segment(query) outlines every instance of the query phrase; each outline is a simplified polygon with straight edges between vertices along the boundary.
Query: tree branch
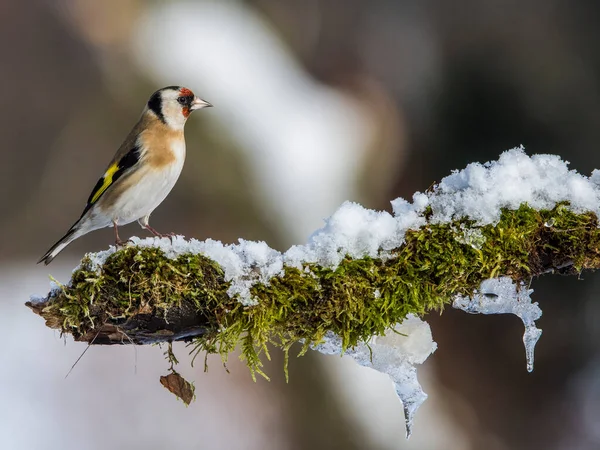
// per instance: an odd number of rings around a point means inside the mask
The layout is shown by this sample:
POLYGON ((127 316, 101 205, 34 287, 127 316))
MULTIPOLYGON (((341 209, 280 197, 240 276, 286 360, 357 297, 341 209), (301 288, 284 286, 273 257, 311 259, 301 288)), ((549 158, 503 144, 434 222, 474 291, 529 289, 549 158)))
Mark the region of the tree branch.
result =
POLYGON ((534 325, 542 310, 531 299, 527 286, 533 277, 549 273, 569 275, 600 267, 600 171, 586 177, 567 169, 567 164, 551 154, 528 157, 520 148, 503 153, 498 162, 472 165, 449 176, 425 194, 416 193, 411 204, 399 198, 392 202, 394 214, 369 210, 348 202, 341 206, 304 246, 295 246, 283 254, 262 243, 244 241, 228 247, 216 241, 187 241, 183 238, 138 240, 122 249, 86 255, 68 283, 52 290, 47 297, 26 304, 46 320, 46 325, 90 344, 143 344, 169 342, 166 358, 171 361, 170 376, 162 377, 160 383, 188 404, 194 398, 193 386, 175 371, 171 341, 190 341, 194 352, 219 353, 224 358, 239 345, 252 373, 261 373, 261 353, 268 355, 268 343, 284 350, 286 363, 290 346, 298 342, 327 354, 346 352, 360 364, 388 373, 404 406, 408 436, 415 411, 427 397, 417 380, 415 364, 421 364, 436 348, 428 325, 416 317, 451 304, 470 313, 514 313, 525 323, 524 341, 528 371, 533 370, 534 347, 542 331, 534 325))
POLYGON ((285 349, 299 340, 306 346, 318 342, 329 330, 342 338, 345 347, 368 341, 373 335, 380 335, 411 313, 421 315, 431 310, 440 310, 458 295, 470 296, 485 279, 502 276, 521 282, 546 273, 569 275, 600 267, 600 235, 596 214, 590 213, 574 214, 566 204, 559 204, 554 209, 538 211, 523 204, 518 210, 503 210, 499 223, 478 227, 470 219, 438 224, 428 222, 420 228, 406 232, 404 244, 387 253, 383 258, 346 258, 334 269, 307 262, 302 268, 284 267, 282 274, 266 282, 256 282, 250 291, 257 305, 245 306, 227 293, 230 286, 220 266, 214 261, 200 254, 183 254, 171 260, 159 248, 128 246, 111 255, 98 271, 88 255, 74 273, 69 284, 55 290, 42 302, 28 302, 28 306, 46 320, 46 325, 72 335, 76 340, 96 344, 141 344, 178 341, 193 341, 199 350, 227 354, 240 342, 250 365, 260 365, 258 355, 271 342, 285 349))

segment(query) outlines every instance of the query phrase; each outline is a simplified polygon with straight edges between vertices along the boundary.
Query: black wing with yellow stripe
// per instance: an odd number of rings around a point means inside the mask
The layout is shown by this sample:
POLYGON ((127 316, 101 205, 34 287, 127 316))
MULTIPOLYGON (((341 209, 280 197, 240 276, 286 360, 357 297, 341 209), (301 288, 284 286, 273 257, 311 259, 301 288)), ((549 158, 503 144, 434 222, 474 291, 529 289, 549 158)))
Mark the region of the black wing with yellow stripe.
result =
POLYGON ((100 178, 91 193, 88 199, 87 204, 82 214, 82 218, 92 206, 97 202, 110 186, 114 184, 122 175, 136 164, 137 164, 140 158, 140 148, 135 146, 118 161, 109 166, 102 178, 100 178))

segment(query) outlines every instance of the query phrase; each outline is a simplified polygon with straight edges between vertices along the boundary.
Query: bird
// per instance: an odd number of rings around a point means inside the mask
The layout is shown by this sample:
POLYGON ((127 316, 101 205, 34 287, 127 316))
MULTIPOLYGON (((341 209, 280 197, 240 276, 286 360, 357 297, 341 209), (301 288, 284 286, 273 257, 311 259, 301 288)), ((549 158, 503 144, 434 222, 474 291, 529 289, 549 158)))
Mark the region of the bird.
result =
POLYGON ((118 227, 137 221, 142 228, 159 237, 170 236, 159 233, 149 223, 150 215, 163 201, 175 185, 184 165, 186 150, 184 135, 184 127, 188 118, 193 111, 212 106, 209 102, 198 97, 188 88, 177 86, 169 86, 158 90, 152 94, 144 108, 140 118, 117 151, 104 173, 94 187, 80 217, 60 240, 55 243, 38 262, 47 265, 66 247, 76 239, 94 230, 113 226, 115 235, 115 245, 120 246, 126 244, 119 238, 118 227))

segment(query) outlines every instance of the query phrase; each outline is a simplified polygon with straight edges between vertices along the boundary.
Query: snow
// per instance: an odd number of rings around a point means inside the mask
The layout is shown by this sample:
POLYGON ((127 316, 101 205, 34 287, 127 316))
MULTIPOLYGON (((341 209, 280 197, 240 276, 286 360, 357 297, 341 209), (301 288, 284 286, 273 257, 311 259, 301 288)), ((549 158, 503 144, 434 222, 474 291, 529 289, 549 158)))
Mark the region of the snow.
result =
POLYGON ((600 191, 598 183, 598 174, 593 173, 591 179, 568 169, 568 164, 555 155, 535 155, 528 157, 521 147, 503 153, 497 161, 484 164, 474 163, 468 165, 463 171, 457 171, 443 179, 429 198, 434 214, 432 219, 433 223, 445 222, 466 216, 481 225, 496 223, 500 219, 501 208, 516 209, 525 202, 534 209, 550 209, 560 202, 569 201, 571 209, 576 212, 592 211, 600 215, 600 191))
MULTIPOLYGON (((600 217, 600 172, 594 171, 589 178, 568 169, 568 163, 553 155, 527 156, 521 147, 502 153, 498 161, 483 164, 473 163, 445 178, 428 193, 415 193, 412 203, 400 198, 391 202, 393 213, 370 210, 352 202, 346 202, 326 220, 324 226, 311 235, 306 244, 293 246, 285 254, 271 248, 266 243, 241 240, 236 244, 225 244, 211 239, 200 241, 177 236, 173 238, 133 238, 129 245, 161 248, 170 259, 187 253, 204 254, 222 266, 226 280, 232 282, 228 292, 246 306, 257 303, 251 295, 251 287, 257 283, 268 284, 271 278, 281 275, 285 265, 303 269, 308 262, 335 269, 346 255, 356 258, 367 256, 385 258, 389 251, 401 245, 408 230, 418 228, 428 223, 446 223, 455 219, 470 218, 479 226, 496 223, 500 217, 502 208, 515 209, 525 203, 536 209, 551 209, 559 202, 569 202, 569 208, 576 212, 593 212, 600 217), (428 220, 423 214, 429 205, 433 211, 428 220)), ((391 332, 368 343, 373 352, 372 360, 367 346, 363 345, 346 352, 361 363, 386 373, 394 380, 397 393, 404 405, 409 435, 414 412, 426 397, 417 381, 414 367, 435 349, 435 344, 416 345, 427 340, 423 337, 411 342, 412 336, 430 332, 427 325, 416 325, 415 318, 408 319, 396 328, 410 337, 405 340, 391 332), (419 331, 423 326, 427 326, 427 332, 419 331)), ((532 291, 521 285, 516 285, 508 278, 485 280, 471 297, 457 297, 453 306, 472 313, 492 314, 511 313, 520 317, 525 326, 524 340, 528 372, 533 370, 535 345, 541 334, 534 322, 541 316, 541 309, 529 298, 532 291)), ((455 228, 457 240, 476 248, 481 247, 483 236, 475 229, 455 228)), ((332 335, 318 349, 325 353, 340 353, 340 339, 332 335)), ((116 249, 112 247, 106 251, 88 255, 97 271, 116 249)), ((304 211, 298 210, 296 215, 301 216, 304 211)))
MULTIPOLYGON (((227 293, 233 297, 237 295, 241 302, 247 306, 256 304, 256 300, 251 297, 250 288, 257 283, 268 283, 271 278, 282 274, 283 264, 281 253, 271 248, 264 242, 256 242, 239 239, 239 244, 233 245, 226 245, 219 241, 208 239, 204 241, 193 239, 187 240, 179 235, 172 238, 160 238, 156 237, 143 239, 132 237, 127 245, 142 248, 160 248, 168 258, 174 259, 183 254, 203 254, 216 262, 223 268, 225 275, 225 280, 233 282, 227 293)), ((98 270, 109 256, 116 252, 116 246, 111 246, 107 251, 87 254, 91 261, 91 268, 98 270)))
MULTIPOLYGON (((385 257, 389 251, 403 244, 407 230, 419 228, 428 222, 423 213, 428 205, 433 212, 429 223, 443 223, 462 218, 472 219, 480 226, 495 223, 499 220, 502 208, 517 209, 523 202, 537 209, 551 209, 559 202, 567 201, 575 212, 591 211, 600 216, 600 174, 595 170, 590 178, 568 169, 568 164, 553 155, 526 155, 522 147, 503 152, 498 161, 483 164, 475 163, 446 177, 429 193, 415 193, 412 203, 400 198, 391 201, 393 214, 383 211, 375 211, 351 202, 345 202, 325 222, 324 226, 311 235, 306 244, 293 246, 284 253, 270 248, 266 243, 241 240, 236 244, 226 244, 210 239, 203 241, 176 236, 173 240, 165 238, 132 238, 131 245, 142 247, 159 247, 170 259, 186 253, 201 253, 214 260, 223 267, 226 280, 231 282, 230 295, 235 296, 245 305, 253 305, 256 300, 251 298, 250 289, 256 283, 268 283, 269 279, 282 273, 284 265, 301 268, 308 262, 335 269, 346 255, 356 258, 367 257, 385 257)), ((463 228, 457 231, 457 240, 478 249, 483 238, 477 229, 467 230, 463 228)), ((109 250, 88 255, 97 269, 116 249, 112 246, 109 250)), ((302 211, 296 211, 301 217, 302 211)))
MULTIPOLYGON (((413 419, 417 410, 427 397, 417 379, 417 373, 415 365, 421 364, 437 349, 437 345, 433 340, 429 325, 410 313, 402 323, 397 325, 384 336, 375 336, 368 342, 346 350, 344 354, 352 358, 362 366, 368 367, 388 375, 393 382, 396 392, 404 407, 406 430, 407 438, 411 435, 413 419)), ((323 342, 313 347, 317 351, 326 354, 342 354, 342 347, 340 337, 330 332, 326 336, 323 342)))
POLYGON ((453 307, 469 313, 478 314, 515 314, 523 321, 525 328, 523 339, 526 353, 527 367, 528 372, 533 371, 534 363, 534 348, 543 331, 536 327, 535 321, 541 317, 542 312, 537 303, 532 303, 530 296, 533 290, 528 288, 522 283, 517 285, 508 277, 503 277, 485 280, 480 284, 480 289, 470 297, 457 296, 453 303, 453 307))
POLYGON ((358 204, 346 201, 326 222, 325 226, 313 234, 306 245, 292 247, 282 256, 287 266, 300 267, 307 262, 317 263, 324 266, 331 267, 337 267, 347 254, 353 258, 372 257, 378 257, 381 251, 391 250, 401 245, 404 239, 404 232, 398 233, 398 222, 391 214, 367 209, 358 204))
POLYGON ((31 294, 29 300, 33 305, 46 302, 49 298, 57 296, 61 292, 61 287, 55 280, 51 278, 50 285, 50 291, 43 295, 35 294, 31 294))

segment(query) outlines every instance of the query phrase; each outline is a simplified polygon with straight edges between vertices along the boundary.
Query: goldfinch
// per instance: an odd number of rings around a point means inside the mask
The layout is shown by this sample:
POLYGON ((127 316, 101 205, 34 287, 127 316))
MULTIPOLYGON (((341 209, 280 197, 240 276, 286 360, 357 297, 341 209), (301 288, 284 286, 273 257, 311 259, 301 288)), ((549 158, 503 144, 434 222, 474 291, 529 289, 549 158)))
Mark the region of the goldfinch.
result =
POLYGON ((140 118, 116 153, 105 172, 93 189, 80 218, 57 243, 53 245, 38 262, 48 264, 68 245, 77 238, 97 229, 114 226, 116 245, 123 245, 118 233, 118 227, 137 220, 142 227, 157 236, 163 236, 149 225, 150 214, 161 204, 174 186, 183 168, 186 150, 184 135, 184 126, 190 114, 195 110, 213 106, 209 103, 195 96, 191 90, 183 87, 168 86, 153 93, 146 105, 140 118))

